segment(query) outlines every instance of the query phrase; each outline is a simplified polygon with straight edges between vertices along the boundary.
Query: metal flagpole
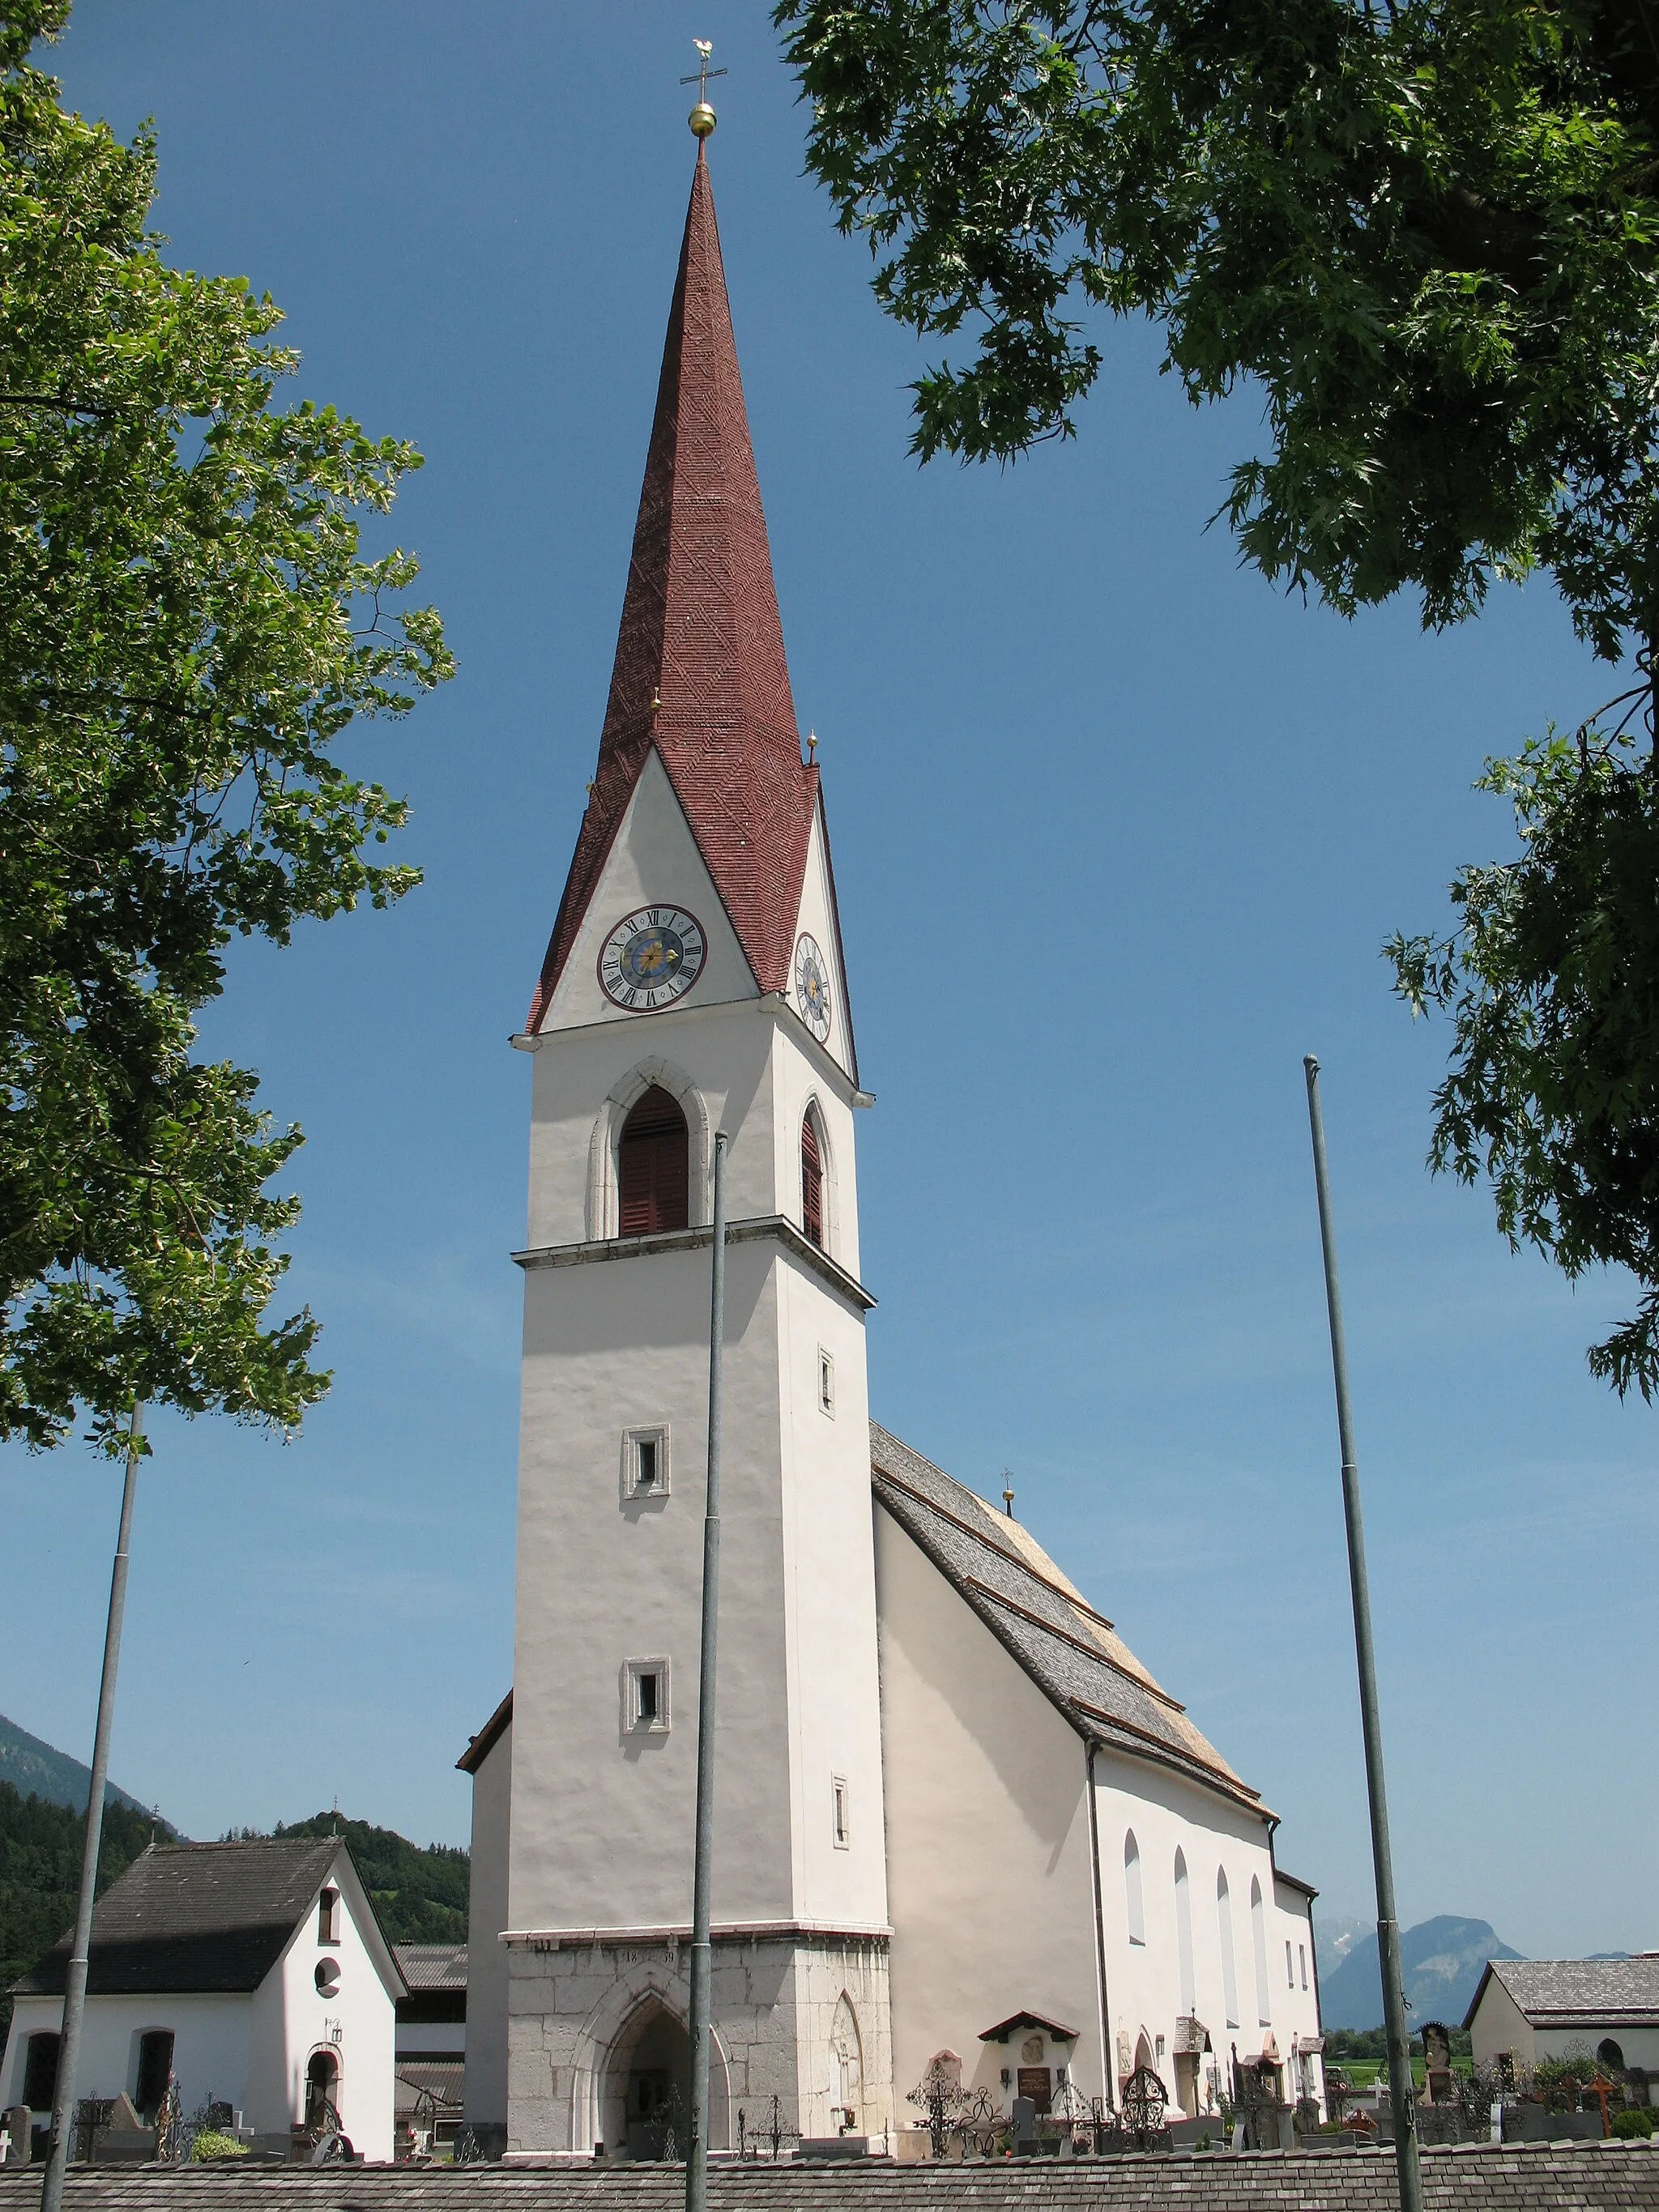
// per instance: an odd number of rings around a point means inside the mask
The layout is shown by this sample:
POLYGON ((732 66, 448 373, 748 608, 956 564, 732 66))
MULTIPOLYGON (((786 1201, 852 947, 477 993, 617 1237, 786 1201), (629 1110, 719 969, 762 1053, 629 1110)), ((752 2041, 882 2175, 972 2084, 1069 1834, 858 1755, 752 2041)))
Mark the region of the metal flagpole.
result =
POLYGON ((706 2212, 708 2134, 709 2024, 712 1968, 710 1928, 720 1547, 720 1483, 722 1421, 722 1364, 725 1296, 726 1207, 724 1175, 729 1138, 721 1131, 714 1142, 707 1492, 705 1510, 697 1747, 693 1926, 690 1957, 690 2122, 687 2158, 686 2212, 706 2212))
POLYGON ((1393 1876, 1364 1544, 1318 1077, 1319 1060, 1310 1054, 1304 1060, 1322 1247, 1342 1463, 1341 1473, 1350 1571, 1378 1917, 1378 1937, 1401 2212, 1423 2212, 1422 2183, 1414 2124, 1414 2099, 1393 1876))
POLYGON ((89 1952, 129 1559, 130 1539, 143 1437, 143 1409, 136 1401, 132 1409, 117 1545, 113 1562, 99 1706, 96 1723, 76 1918, 68 1970, 48 2157, 42 2189, 41 2212, 60 2212, 73 2116, 76 2084, 88 1978, 89 1952))

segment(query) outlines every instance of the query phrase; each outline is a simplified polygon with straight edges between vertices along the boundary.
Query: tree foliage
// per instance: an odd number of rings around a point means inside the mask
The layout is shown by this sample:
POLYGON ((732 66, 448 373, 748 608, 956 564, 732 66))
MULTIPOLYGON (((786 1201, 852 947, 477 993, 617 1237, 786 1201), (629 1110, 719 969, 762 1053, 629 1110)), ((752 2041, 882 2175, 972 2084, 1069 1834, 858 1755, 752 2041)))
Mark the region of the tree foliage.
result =
MULTIPOLYGON (((33 1794, 21 1795, 10 1783, 0 1780, 0 2041, 3 2039, 11 2014, 10 1984, 40 1960, 74 1923, 85 1832, 85 1814, 33 1794)), ((156 1817, 106 1796, 96 1889, 101 1894, 158 1835, 170 1840, 173 1832, 156 1817)))
POLYGON ((244 283, 173 270, 145 226, 155 185, 155 148, 64 111, 30 49, 63 27, 68 0, 3 0, 0 13, 0 1435, 52 1445, 84 1414, 112 1451, 135 1396, 288 1428, 327 1385, 309 1358, 317 1328, 309 1313, 266 1319, 286 1261, 272 1247, 298 1206, 266 1188, 301 1139, 270 1127, 251 1072, 194 1058, 195 1016, 222 988, 225 948, 238 933, 286 944, 297 921, 398 900, 418 877, 376 856, 404 805, 340 764, 337 741, 360 715, 398 716, 452 669, 436 611, 403 605, 416 563, 400 550, 366 556, 359 524, 385 514, 418 453, 309 401, 279 410, 275 389, 298 356, 271 341, 280 313, 244 283))
MULTIPOLYGON (((1200 404, 1251 386, 1265 402, 1266 446, 1236 465, 1224 510, 1249 562, 1346 613, 1413 587, 1431 627, 1476 612, 1493 580, 1550 574, 1583 641, 1603 660, 1634 659, 1651 741, 1651 652, 1659 623, 1659 17, 1644 0, 780 0, 774 10, 811 109, 809 158, 848 230, 869 239, 883 306, 922 334, 971 338, 972 358, 934 366, 916 385, 915 450, 1008 461, 1042 439, 1072 435, 1077 404, 1102 374, 1101 311, 1153 317, 1165 336, 1165 368, 1200 404)), ((1416 1006, 1452 1009, 1457 1044, 1437 1110, 1433 1164, 1493 1178, 1502 1226, 1577 1271, 1613 1261, 1659 1289, 1659 1059, 1654 1031, 1653 892, 1636 859, 1659 812, 1651 744, 1639 753, 1591 720, 1580 746, 1536 745, 1486 777, 1519 803, 1525 852, 1509 869, 1469 869, 1454 888, 1463 928, 1440 945, 1397 941, 1397 985, 1416 1006)), ((1639 1313, 1592 1358, 1620 1389, 1659 1384, 1659 1308, 1645 1295, 1639 1313)))

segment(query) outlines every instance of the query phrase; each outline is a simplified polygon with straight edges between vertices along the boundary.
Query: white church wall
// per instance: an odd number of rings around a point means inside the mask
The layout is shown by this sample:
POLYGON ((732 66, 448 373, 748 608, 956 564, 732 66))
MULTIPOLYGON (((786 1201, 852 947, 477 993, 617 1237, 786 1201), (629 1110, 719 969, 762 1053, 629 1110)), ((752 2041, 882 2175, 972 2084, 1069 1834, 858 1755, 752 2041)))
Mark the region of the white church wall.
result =
POLYGON ((1480 2067, 1492 2064, 1500 2053, 1509 2053, 1519 2063, 1532 2063, 1538 2054, 1533 2028, 1497 1977, 1490 1976, 1470 2026, 1474 2062, 1480 2067))
POLYGON ((822 806, 815 809, 796 929, 797 945, 802 934, 810 935, 819 947, 826 964, 831 995, 831 1022, 825 1048, 845 1072, 851 1073, 853 1059, 845 975, 842 969, 839 933, 831 897, 822 806))
POLYGON ((1010 2061, 1005 2045, 980 2044, 981 2033, 1024 2008, 1080 2032, 1070 2059, 1079 2089, 1086 2096, 1103 2092, 1085 1745, 907 1534, 878 1505, 875 1510, 890 1905, 894 1930, 891 1969, 895 2106, 914 2124, 904 2100, 941 2048, 957 2053, 965 2081, 988 2085, 1006 2106, 999 2072, 1010 2061))
POLYGON ((307 2067, 313 2051, 332 2051, 338 2068, 337 2109, 343 2130, 368 2160, 384 2161, 392 2158, 395 2062, 395 1994, 383 1978, 377 1943, 367 1931, 368 1907, 354 1871, 343 1852, 329 1879, 339 1889, 336 1943, 320 1944, 315 1904, 301 1917, 283 1953, 254 1995, 251 2017, 246 2095, 248 2124, 262 2133, 281 2131, 305 2117, 307 2067), (331 1995, 319 1990, 316 1972, 325 1960, 338 1968, 337 1984, 331 1995))
POLYGON ((799 1164, 784 1181, 772 1115, 773 1036, 781 1018, 775 1001, 703 1007, 696 991, 684 1006, 541 1040, 534 1048, 527 1237, 530 1249, 575 1244, 616 1235, 616 1224, 594 1220, 592 1184, 596 1132, 621 1133, 616 1100, 641 1073, 659 1079, 684 1103, 690 1091, 694 1184, 690 1216, 694 1224, 711 1218, 712 1136, 723 1127, 732 1139, 727 1165, 727 1213, 731 1221, 781 1213, 799 1221, 799 1164), (706 1119, 709 1150, 701 1164, 696 1158, 696 1121, 706 1119))
POLYGON ((507 1956, 501 1937, 507 1926, 509 1825, 513 1729, 509 1723, 473 1775, 469 1898, 468 1972, 464 2106, 466 2120, 476 2126, 504 2127, 507 2116, 507 1956))
POLYGON ((860 1237, 854 1164, 857 1115, 845 1080, 827 1072, 812 1045, 792 1018, 781 1014, 776 1018, 772 1048, 772 1097, 774 1101, 775 1188, 781 1198, 777 1208, 799 1226, 802 1226, 801 1130, 809 1106, 817 1113, 824 1154, 825 1249, 842 1269, 857 1279, 860 1274, 860 1237))
POLYGON ((888 1917, 874 1559, 872 1542, 868 1409, 863 1316, 824 1288, 803 1261, 791 1256, 778 1261, 780 1389, 784 1413, 783 1547, 790 1568, 787 1597, 796 1912, 814 1925, 855 1930, 884 1929, 888 1917), (821 1405, 822 1361, 830 1360, 830 1407, 821 1405))
POLYGON ((757 986, 659 756, 653 749, 631 796, 541 1027, 543 1035, 597 1023, 633 1024, 639 1018, 610 1000, 598 981, 598 960, 607 935, 626 915, 647 905, 677 905, 690 914, 703 929, 707 948, 703 968, 686 1001, 704 1005, 756 996, 757 986))
POLYGON ((1310 1964, 1308 1990, 1287 1986, 1283 1941, 1310 1941, 1307 1919, 1285 1910, 1278 1899, 1267 1820, 1230 1798, 1153 1761, 1102 1749, 1096 1760, 1097 1812, 1101 1856, 1109 2014, 1119 2080, 1147 2055, 1173 2096, 1181 2018, 1195 2016, 1208 2031, 1212 2048, 1200 2068, 1200 2089, 1213 2061, 1225 2082, 1231 2058, 1255 2059, 1270 2033, 1287 2069, 1294 2041, 1317 2038, 1317 2004, 1310 1964), (1141 1941, 1133 1941, 1125 1863, 1126 1838, 1133 1832, 1138 1845, 1141 1941), (1176 1853, 1185 1865, 1190 1931, 1189 1960, 1182 1924, 1176 1853), (1260 1893, 1262 1973, 1259 1978, 1253 1887, 1260 1893), (1218 1890, 1223 1875, 1226 1881, 1225 1933, 1218 1890), (1233 1954, 1230 1972, 1223 1951, 1229 1936, 1233 1954))
MULTIPOLYGON (((705 1248, 527 1273, 522 1414, 509 1920, 516 1929, 675 1926, 689 1918, 699 1607, 707 1438, 708 1255, 705 1248), (644 1501, 624 1496, 622 1480, 623 1431, 659 1424, 669 1429, 670 1494, 644 1501), (665 1726, 630 1729, 623 1707, 629 1661, 668 1661, 665 1726)), ((757 1242, 728 1252, 720 1713, 721 1814, 714 1899, 718 1918, 778 1920, 792 1911, 789 1798, 775 1784, 789 1765, 779 1429, 775 1250, 757 1242)))
MULTIPOLYGON (((236 2111, 246 2108, 251 1998, 245 1992, 88 1996, 83 2017, 78 2095, 107 2099, 137 2092, 139 2038, 149 2030, 167 2030, 175 2037, 173 2065, 185 2112, 194 2112, 210 2097, 228 2101, 236 2111)), ((0 2105, 21 2102, 28 2039, 33 2033, 61 2030, 62 1997, 18 1997, 0 2075, 0 2105)))

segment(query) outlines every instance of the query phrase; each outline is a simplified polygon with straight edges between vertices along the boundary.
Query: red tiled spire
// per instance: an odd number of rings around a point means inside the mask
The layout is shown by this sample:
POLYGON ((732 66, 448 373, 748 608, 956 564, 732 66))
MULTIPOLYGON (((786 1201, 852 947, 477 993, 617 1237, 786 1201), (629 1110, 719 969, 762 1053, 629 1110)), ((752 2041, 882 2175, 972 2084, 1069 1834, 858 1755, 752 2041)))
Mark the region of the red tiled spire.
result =
POLYGON ((770 559, 733 338, 708 167, 699 145, 595 781, 526 1027, 536 1032, 568 958, 629 799, 654 742, 761 989, 787 988, 817 783, 817 769, 802 763, 770 559))

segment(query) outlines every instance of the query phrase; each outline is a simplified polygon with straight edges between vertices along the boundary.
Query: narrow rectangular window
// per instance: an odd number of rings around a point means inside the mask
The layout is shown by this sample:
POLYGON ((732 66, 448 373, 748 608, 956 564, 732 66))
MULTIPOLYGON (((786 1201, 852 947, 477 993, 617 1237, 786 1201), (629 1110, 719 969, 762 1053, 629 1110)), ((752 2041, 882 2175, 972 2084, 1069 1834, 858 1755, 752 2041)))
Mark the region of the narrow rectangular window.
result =
POLYGON ((670 1490, 669 1431, 665 1425, 629 1430, 623 1435, 622 1474, 623 1500, 651 1500, 667 1497, 670 1490))
POLYGON ((1292 1957, 1292 1946, 1290 1940, 1286 1939, 1285 1944, 1286 1970, 1287 1975, 1287 1986, 1292 1990, 1296 1987, 1296 1984, 1292 1957))
POLYGON ((821 1412, 833 1419, 835 1412, 835 1379, 833 1357, 821 1346, 818 1352, 818 1402, 821 1412))
POLYGON ((833 1839, 836 1849, 847 1849, 850 1847, 850 1818, 848 1786, 844 1778, 832 1777, 832 1805, 833 1839))
POLYGON ((665 1733, 670 1724, 669 1666, 666 1658, 629 1660, 625 1665, 623 1692, 625 1729, 631 1734, 665 1733))
POLYGON ((1304 1991, 1309 1987, 1308 1980, 1306 1951, 1304 1946, 1297 1945, 1300 1970, 1300 1986, 1304 1991))
POLYGON ((319 1893, 318 1915, 317 1940, 319 1945, 333 1945, 338 1942, 337 1924, 338 1892, 331 1887, 325 1887, 319 1893))

